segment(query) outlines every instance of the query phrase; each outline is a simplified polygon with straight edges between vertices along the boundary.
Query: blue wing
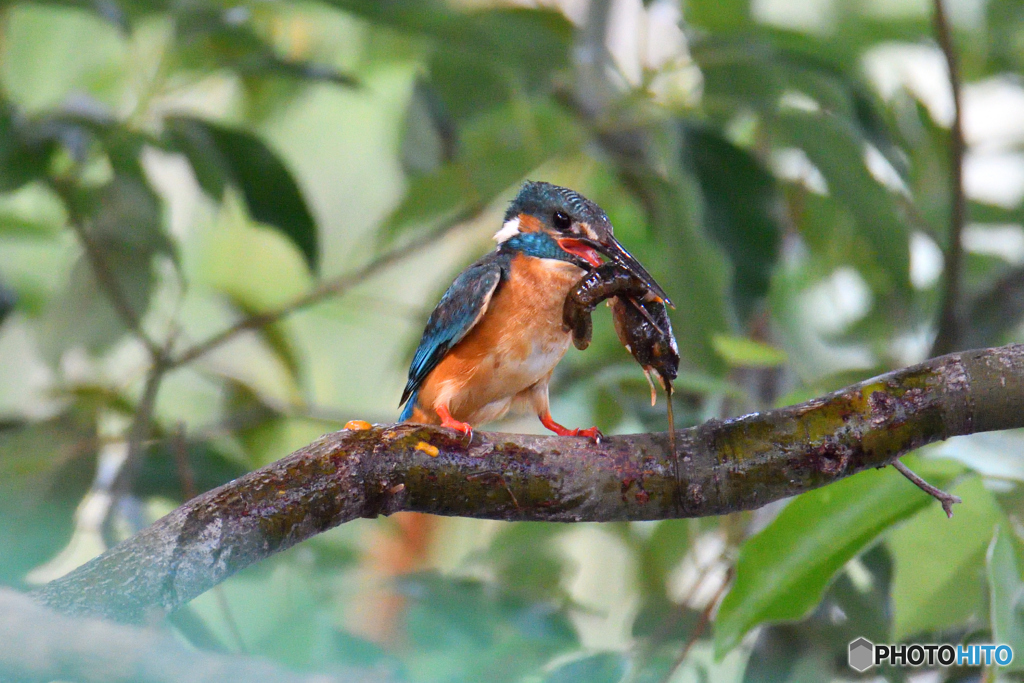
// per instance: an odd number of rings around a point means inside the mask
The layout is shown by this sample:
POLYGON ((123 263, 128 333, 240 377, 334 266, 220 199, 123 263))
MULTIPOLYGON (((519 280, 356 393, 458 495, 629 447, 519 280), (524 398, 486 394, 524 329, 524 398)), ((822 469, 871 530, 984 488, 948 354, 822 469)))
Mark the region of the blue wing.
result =
MULTIPOLYGON (((399 404, 403 404, 412 397, 429 374, 443 358, 476 324, 483 316, 493 295, 502 279, 503 271, 501 263, 490 255, 471 266, 461 273, 445 293, 430 317, 411 364, 408 381, 399 404)), ((408 407, 402 416, 409 412, 408 407)))

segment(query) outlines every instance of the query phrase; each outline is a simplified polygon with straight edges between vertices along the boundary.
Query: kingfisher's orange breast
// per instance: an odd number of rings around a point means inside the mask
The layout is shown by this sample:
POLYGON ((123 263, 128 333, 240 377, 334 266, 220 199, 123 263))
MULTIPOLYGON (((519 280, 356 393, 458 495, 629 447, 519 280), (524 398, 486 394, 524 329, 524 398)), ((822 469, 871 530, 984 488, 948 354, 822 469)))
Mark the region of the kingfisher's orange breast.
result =
POLYGON ((548 377, 571 344, 571 334, 562 328, 562 307, 569 290, 585 272, 568 262, 531 257, 520 254, 512 260, 509 278, 499 286, 481 320, 441 361, 426 379, 419 393, 418 404, 426 408, 445 402, 456 419, 474 424, 502 416, 515 395, 548 377))

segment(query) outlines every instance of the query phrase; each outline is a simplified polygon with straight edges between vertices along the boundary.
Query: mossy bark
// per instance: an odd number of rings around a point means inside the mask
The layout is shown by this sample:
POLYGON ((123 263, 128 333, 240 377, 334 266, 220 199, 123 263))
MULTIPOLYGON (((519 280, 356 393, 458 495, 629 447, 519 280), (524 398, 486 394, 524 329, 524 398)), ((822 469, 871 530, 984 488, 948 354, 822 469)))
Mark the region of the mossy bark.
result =
POLYGON ((956 435, 1024 426, 1024 344, 953 354, 878 377, 802 404, 723 421, 716 420, 675 433, 680 476, 676 481, 667 433, 611 437, 596 445, 586 439, 476 432, 471 445, 445 429, 413 425, 378 425, 365 430, 334 432, 278 461, 198 497, 92 561, 37 591, 37 599, 61 611, 142 623, 152 611, 170 612, 247 566, 348 520, 410 510, 436 514, 507 520, 588 521, 646 520, 713 515, 753 508, 827 484, 870 467, 883 467, 912 449, 956 435))

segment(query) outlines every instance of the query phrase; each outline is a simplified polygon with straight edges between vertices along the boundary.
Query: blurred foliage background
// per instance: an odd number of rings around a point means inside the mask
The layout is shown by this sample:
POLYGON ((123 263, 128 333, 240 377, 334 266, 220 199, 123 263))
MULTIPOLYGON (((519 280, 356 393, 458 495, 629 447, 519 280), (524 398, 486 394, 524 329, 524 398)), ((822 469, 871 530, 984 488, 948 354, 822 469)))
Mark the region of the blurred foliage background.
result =
MULTIPOLYGON (((605 207, 621 239, 670 292, 683 359, 675 411, 682 426, 798 401, 929 356, 931 347, 964 348, 1021 341, 1024 315, 1024 5, 1017 0, 948 0, 946 12, 961 70, 966 213, 961 240, 951 240, 956 106, 927 0, 558 0, 514 3, 483 0, 166 2, 162 0, 0 1, 0 582, 25 590, 63 574, 191 496, 284 455, 350 419, 392 422, 409 358, 432 306, 457 272, 489 249, 505 205, 525 177, 574 187, 605 207), (960 262, 959 288, 944 286, 944 263, 960 262), (936 341, 937 321, 946 302, 955 324, 936 341)), ((362 666, 399 681, 806 681, 851 678, 845 647, 857 635, 879 642, 1007 641, 1024 654, 1021 591, 1024 437, 1006 433, 956 439, 914 456, 917 470, 965 498, 952 520, 892 470, 870 472, 761 511, 711 519, 600 525, 517 524, 408 516, 348 524, 243 573, 173 616, 169 627, 197 647, 269 657, 302 671, 362 666)), ((553 414, 562 422, 617 433, 665 428, 664 405, 652 407, 643 377, 599 311, 594 344, 583 354, 572 349, 555 374, 553 414)), ((925 674, 930 681, 1014 678, 969 667, 925 674)), ((506 422, 502 430, 541 431, 533 418, 506 422)), ((905 680, 907 670, 882 670, 888 680, 905 680)))

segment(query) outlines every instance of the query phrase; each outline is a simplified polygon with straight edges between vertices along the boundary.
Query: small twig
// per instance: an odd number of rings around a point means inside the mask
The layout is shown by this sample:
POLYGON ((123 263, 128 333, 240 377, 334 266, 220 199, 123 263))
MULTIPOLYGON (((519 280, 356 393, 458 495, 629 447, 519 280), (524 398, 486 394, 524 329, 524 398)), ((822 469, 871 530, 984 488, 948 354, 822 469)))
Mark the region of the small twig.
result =
POLYGON ((689 605, 703 586, 706 579, 722 560, 721 554, 711 558, 705 565, 700 565, 695 554, 694 559, 697 575, 685 596, 678 600, 668 616, 662 622, 642 646, 639 641, 635 648, 634 661, 639 663, 633 667, 629 676, 625 679, 623 683, 635 683, 653 653, 671 638, 671 632, 677 627, 684 616, 689 605))
POLYGON ((193 470, 188 459, 188 447, 185 424, 181 422, 172 438, 172 451, 173 451, 184 500, 190 500, 198 494, 193 470))
POLYGON ((163 362, 157 362, 150 368, 139 404, 136 409, 135 416, 128 434, 128 451, 125 461, 111 485, 111 492, 116 497, 130 493, 141 465, 141 456, 149 436, 153 412, 160 385, 168 367, 163 362))
POLYGON ((662 683, 670 683, 678 670, 684 663, 690 652, 703 633, 711 619, 713 612, 731 581, 733 571, 730 567, 721 585, 702 611, 698 620, 691 632, 680 653, 666 675, 662 680, 662 683))
POLYGON ((961 94, 959 66, 951 31, 942 0, 934 0, 933 24, 937 40, 945 58, 954 104, 954 117, 950 133, 950 187, 951 201, 949 234, 945 254, 945 278, 943 300, 937 335, 932 350, 933 356, 949 353, 957 348, 960 340, 958 312, 962 264, 962 232, 966 216, 966 202, 962 179, 965 142, 962 126, 961 94))
POLYGON ((390 265, 413 254, 442 237, 455 227, 482 211, 483 207, 477 206, 462 212, 436 229, 419 238, 385 253, 352 272, 347 273, 325 282, 288 304, 274 310, 249 316, 180 353, 169 362, 169 368, 175 368, 195 360, 234 338, 245 331, 262 328, 272 324, 295 312, 333 296, 339 296, 390 265))
POLYGON ((164 351, 160 350, 147 376, 142 396, 137 407, 127 438, 127 452, 124 460, 110 484, 109 489, 111 500, 101 527, 105 542, 110 546, 117 542, 112 533, 112 521, 123 499, 131 493, 142 466, 143 457, 150 433, 153 413, 160 385, 167 370, 164 351))
POLYGON ((908 468, 898 459, 892 462, 894 468, 922 490, 936 499, 940 502, 948 518, 953 517, 952 505, 962 503, 962 498, 945 492, 930 484, 908 468))

